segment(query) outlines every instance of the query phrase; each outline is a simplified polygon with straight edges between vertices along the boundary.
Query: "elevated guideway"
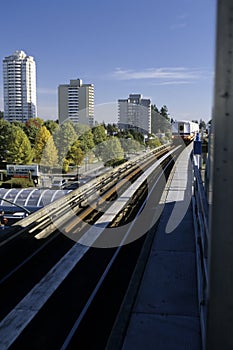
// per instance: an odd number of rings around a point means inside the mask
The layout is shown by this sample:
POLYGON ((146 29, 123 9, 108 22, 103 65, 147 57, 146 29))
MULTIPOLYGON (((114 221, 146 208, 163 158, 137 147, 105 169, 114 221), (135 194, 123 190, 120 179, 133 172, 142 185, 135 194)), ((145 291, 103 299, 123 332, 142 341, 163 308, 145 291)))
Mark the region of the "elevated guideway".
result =
MULTIPOLYGON (((194 302, 189 305, 194 307, 182 314, 188 295, 183 293, 183 289, 178 293, 180 283, 177 283, 185 270, 187 248, 180 268, 176 270, 176 282, 172 274, 178 266, 170 266, 171 276, 163 267, 168 267, 168 260, 166 261, 167 265, 160 264, 161 269, 159 274, 154 262, 164 249, 168 251, 169 245, 164 245, 165 241, 160 239, 162 221, 154 241, 153 246, 132 313, 124 344, 122 349, 158 349, 175 350, 180 349, 233 350, 233 299, 232 295, 233 287, 233 272, 232 208, 233 188, 232 184, 233 172, 233 141, 232 137, 233 123, 233 96, 232 92, 233 84, 233 76, 232 72, 233 62, 233 5, 232 0, 217 0, 216 30, 216 48, 213 114, 211 128, 209 154, 208 158, 210 175, 208 187, 209 217, 208 222, 203 215, 196 215, 193 224, 198 220, 198 224, 201 234, 196 246, 197 254, 202 253, 198 260, 197 271, 201 268, 204 282, 203 288, 198 289, 195 293, 203 296, 199 311, 200 317, 200 327, 202 331, 202 343, 195 318, 197 308, 194 302), (177 312, 183 325, 176 323, 177 312), (165 301, 169 301, 170 308, 165 308, 165 301), (163 290, 163 297, 159 294, 159 290, 163 290), (164 284, 166 273, 168 283, 164 284), (164 292, 169 288, 171 289, 171 293, 164 292), (178 299, 171 296, 180 294, 178 299), (172 278, 174 283, 169 283, 172 278)), ((188 237, 187 232, 192 232, 193 228, 186 226, 187 222, 183 220, 179 226, 179 233, 183 233, 183 249, 185 245, 184 237, 188 237)), ((184 274, 187 288, 197 287, 193 283, 188 284, 188 277, 184 274)), ((200 207, 201 211, 205 211, 204 199, 200 207)), ((194 293, 193 289, 187 289, 190 293, 194 293)), ((166 240, 173 236, 169 235, 166 240)))
POLYGON ((201 326, 198 299, 198 280, 197 276, 195 235, 192 204, 192 194, 193 174, 191 156, 193 146, 191 143, 181 154, 175 164, 174 170, 170 176, 162 200, 165 205, 157 229, 154 228, 147 246, 151 246, 149 252, 144 252, 144 256, 139 263, 121 311, 110 338, 108 349, 139 350, 143 349, 152 350, 183 350, 187 349, 194 350, 200 350, 202 346, 201 326), (143 269, 143 278, 139 279, 143 269), (148 259, 144 258, 148 253, 148 259), (136 296, 134 290, 138 290, 136 296))

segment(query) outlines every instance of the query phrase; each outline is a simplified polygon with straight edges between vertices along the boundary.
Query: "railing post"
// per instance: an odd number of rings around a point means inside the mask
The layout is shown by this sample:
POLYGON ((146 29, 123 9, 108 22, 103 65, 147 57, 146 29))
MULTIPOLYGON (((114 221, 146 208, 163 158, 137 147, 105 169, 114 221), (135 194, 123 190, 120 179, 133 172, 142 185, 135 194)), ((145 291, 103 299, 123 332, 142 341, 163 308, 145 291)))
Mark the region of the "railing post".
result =
POLYGON ((194 157, 196 160, 198 169, 199 168, 201 168, 202 163, 201 165, 202 159, 201 161, 202 147, 202 141, 201 141, 199 133, 198 132, 193 143, 193 151, 194 157))
POLYGON ((194 191, 192 201, 193 205, 194 227, 196 246, 197 279, 198 289, 198 298, 200 321, 201 330, 202 348, 200 349, 204 350, 206 341, 206 320, 207 298, 207 291, 208 271, 207 260, 208 256, 209 234, 208 206, 208 205, 200 172, 197 165, 197 161, 194 157, 193 169, 194 173, 194 183, 193 181, 194 191))

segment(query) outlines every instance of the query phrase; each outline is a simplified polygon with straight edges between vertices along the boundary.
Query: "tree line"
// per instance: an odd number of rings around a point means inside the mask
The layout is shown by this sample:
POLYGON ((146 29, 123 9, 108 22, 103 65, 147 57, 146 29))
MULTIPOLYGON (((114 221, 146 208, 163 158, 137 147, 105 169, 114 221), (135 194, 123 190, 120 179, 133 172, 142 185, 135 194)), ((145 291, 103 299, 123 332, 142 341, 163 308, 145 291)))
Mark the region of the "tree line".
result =
MULTIPOLYGON (((77 166, 81 165, 85 157, 100 159, 109 165, 124 160, 128 154, 137 152, 145 147, 145 142, 144 137, 139 131, 131 129, 123 131, 118 129, 117 125, 113 124, 103 124, 95 126, 91 130, 87 125, 75 124, 68 121, 60 125, 55 121, 51 120, 44 120, 40 118, 33 118, 24 123, 16 121, 11 123, 1 118, 0 121, 0 155, 1 165, 6 164, 26 164, 37 163, 45 167, 55 168, 60 167, 63 172, 67 172, 70 166, 77 166)), ((155 146, 160 144, 159 140, 150 145, 155 146)))

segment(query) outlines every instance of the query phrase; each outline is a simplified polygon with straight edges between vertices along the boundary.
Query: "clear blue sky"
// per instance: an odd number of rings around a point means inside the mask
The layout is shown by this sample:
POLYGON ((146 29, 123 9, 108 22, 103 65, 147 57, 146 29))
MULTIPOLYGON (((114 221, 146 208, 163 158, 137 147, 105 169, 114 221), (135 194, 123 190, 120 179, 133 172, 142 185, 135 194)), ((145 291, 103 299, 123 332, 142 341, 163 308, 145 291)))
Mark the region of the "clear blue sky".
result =
MULTIPOLYGON (((70 79, 80 78, 85 83, 93 83, 95 87, 95 101, 96 111, 101 110, 97 118, 108 122, 117 120, 115 113, 102 107, 116 105, 118 99, 127 98, 130 93, 140 93, 146 98, 150 98, 159 109, 166 104, 171 117, 178 119, 203 119, 208 121, 211 117, 213 95, 215 52, 216 0, 57 0, 12 0, 1 2, 0 40, 1 64, 3 58, 10 55, 16 50, 23 50, 37 61, 37 94, 38 116, 44 119, 57 119, 57 88, 59 84, 69 83, 70 79)), ((2 66, 0 80, 0 110, 3 110, 2 66)))

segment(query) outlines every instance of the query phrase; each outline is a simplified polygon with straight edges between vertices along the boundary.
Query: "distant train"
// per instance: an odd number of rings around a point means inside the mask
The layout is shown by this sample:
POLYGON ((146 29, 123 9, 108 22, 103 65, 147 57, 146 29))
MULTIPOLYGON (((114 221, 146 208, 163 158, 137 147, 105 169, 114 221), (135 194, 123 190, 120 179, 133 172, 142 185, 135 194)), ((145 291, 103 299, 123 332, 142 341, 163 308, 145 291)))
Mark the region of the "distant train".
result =
POLYGON ((172 124, 172 136, 174 143, 179 143, 177 142, 182 141, 186 144, 190 143, 193 139, 194 141, 195 136, 199 131, 199 124, 195 122, 185 120, 181 120, 179 121, 173 121, 172 124))

